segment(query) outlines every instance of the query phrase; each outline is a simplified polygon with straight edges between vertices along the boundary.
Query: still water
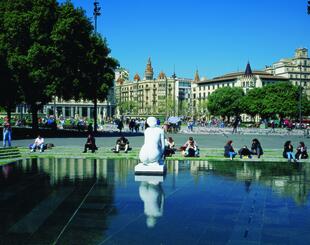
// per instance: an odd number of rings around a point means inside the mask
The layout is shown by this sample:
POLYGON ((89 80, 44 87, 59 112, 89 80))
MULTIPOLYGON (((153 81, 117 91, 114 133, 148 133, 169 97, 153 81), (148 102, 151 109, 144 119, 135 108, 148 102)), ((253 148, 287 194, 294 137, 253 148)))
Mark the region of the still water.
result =
POLYGON ((153 176, 134 176, 133 170, 138 161, 131 160, 40 159, 19 161, 0 167, 0 244, 156 244, 310 244, 310 167, 309 163, 296 165, 285 163, 257 163, 249 164, 238 162, 174 161, 168 163, 168 170, 165 178, 153 176))

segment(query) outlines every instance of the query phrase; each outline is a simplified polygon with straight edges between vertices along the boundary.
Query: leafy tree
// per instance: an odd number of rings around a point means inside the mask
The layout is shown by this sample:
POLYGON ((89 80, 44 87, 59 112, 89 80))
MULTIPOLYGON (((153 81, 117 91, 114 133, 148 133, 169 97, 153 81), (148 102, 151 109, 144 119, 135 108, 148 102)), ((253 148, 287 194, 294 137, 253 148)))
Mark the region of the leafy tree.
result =
POLYGON ((204 115, 208 113, 208 101, 206 100, 202 100, 198 101, 198 102, 196 106, 197 114, 200 115, 204 115))
POLYGON ((3 84, 2 83, 2 88, 0 91, 0 105, 4 108, 7 113, 8 120, 12 119, 11 118, 11 112, 12 110, 21 99, 17 81, 15 80, 13 75, 12 72, 7 63, 7 58, 2 48, 3 46, 4 45, 0 44, 0 71, 1 77, 3 84))
POLYGON ((136 101, 124 101, 119 104, 119 106, 121 111, 127 113, 131 113, 136 114, 137 112, 137 106, 138 106, 136 101))
MULTIPOLYGON (((299 96, 300 92, 299 87, 293 85, 289 83, 276 83, 260 88, 255 88, 251 90, 244 96, 242 100, 242 104, 243 112, 253 117, 256 115, 260 115, 261 118, 270 118, 268 117, 276 118, 278 115, 280 118, 289 117, 294 118, 298 118, 299 114, 299 96)), ((309 101, 306 94, 302 95, 301 105, 302 115, 309 115, 309 101)))
POLYGON ((53 42, 57 58, 59 65, 54 67, 53 76, 53 80, 54 94, 66 100, 73 98, 77 99, 77 100, 81 98, 81 83, 88 79, 87 75, 89 67, 88 54, 91 48, 91 37, 93 29, 90 20, 85 16, 85 11, 79 8, 76 9, 70 1, 68 1, 58 7, 58 17, 51 34, 51 38, 53 42))
POLYGON ((114 76, 114 71, 118 66, 118 61, 109 56, 110 52, 105 40, 102 39, 100 35, 94 35, 92 25, 82 9, 75 9, 71 2, 67 2, 60 7, 60 14, 52 35, 52 37, 56 45, 58 54, 66 68, 65 77, 63 74, 62 69, 58 69, 58 75, 55 81, 56 94, 65 99, 73 98, 78 99, 84 99, 93 101, 94 105, 94 128, 97 132, 97 100, 103 101, 107 98, 109 89, 113 84, 114 76))
POLYGON ((239 115, 242 111, 242 106, 241 102, 242 98, 244 95, 242 88, 230 87, 224 87, 216 90, 216 91, 209 95, 208 100, 207 108, 211 115, 222 116, 223 118, 227 117, 230 121, 230 117, 235 115, 239 115))
POLYGON ((181 115, 187 116, 189 113, 189 104, 187 100, 181 100, 178 105, 178 114, 181 115))
POLYGON ((265 95, 262 101, 263 108, 262 109, 262 114, 272 116, 277 114, 280 118, 289 117, 297 117, 298 113, 299 94, 299 90, 297 86, 295 86, 290 83, 275 83, 277 84, 268 85, 262 88, 262 91, 265 95))
POLYGON ((51 75, 50 70, 52 66, 54 57, 54 51, 51 43, 50 34, 56 20, 57 4, 55 0, 19 0, 13 1, 3 0, 4 11, 1 20, 2 33, 0 43, 5 43, 6 58, 8 66, 14 76, 14 82, 18 81, 18 86, 23 93, 23 98, 25 102, 31 106, 31 110, 33 117, 33 128, 37 129, 38 124, 37 112, 39 108, 51 99, 48 93, 51 75))
POLYGON ((263 113, 265 106, 264 108, 263 100, 265 97, 266 96, 263 89, 261 88, 256 88, 249 90, 242 99, 241 103, 242 107, 242 112, 247 114, 251 116, 253 119, 256 115, 260 115, 262 118, 266 118, 270 115, 263 113))
POLYGON ((87 99, 93 101, 94 105, 94 113, 95 133, 97 128, 97 100, 104 101, 107 97, 109 90, 113 83, 115 76, 115 70, 118 66, 118 61, 109 56, 110 50, 107 45, 105 40, 104 40, 98 35, 93 35, 91 38, 91 46, 89 51, 87 54, 87 66, 85 71, 85 78, 83 82, 84 83, 80 83, 80 89, 82 98, 87 99))
MULTIPOLYGON (((0 57, 1 69, 5 69, 6 79, 16 82, 18 84, 10 83, 15 90, 17 86, 22 92, 23 100, 31 106, 33 128, 37 129, 38 125, 37 114, 38 110, 55 96, 65 99, 88 99, 94 101, 95 110, 95 125, 97 121, 97 99, 104 100, 108 93, 108 89, 112 84, 114 77, 114 70, 118 65, 117 61, 109 56, 110 51, 105 42, 99 35, 94 35, 92 25, 82 9, 75 9, 70 0, 59 6, 56 0, 18 0, 14 1, 2 0, 0 4, 1 15, 0 20, 0 49, 5 57, 0 57), (14 74, 13 78, 10 74, 14 74)), ((5 99, 0 104, 5 105, 5 99)))

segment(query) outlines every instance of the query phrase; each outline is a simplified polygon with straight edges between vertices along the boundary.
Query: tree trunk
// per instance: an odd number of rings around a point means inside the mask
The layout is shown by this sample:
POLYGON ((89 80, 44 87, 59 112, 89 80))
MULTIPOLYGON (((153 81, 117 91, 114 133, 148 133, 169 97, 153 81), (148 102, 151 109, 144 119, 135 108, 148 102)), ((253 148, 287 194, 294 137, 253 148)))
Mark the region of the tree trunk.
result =
POLYGON ((35 105, 31 105, 32 119, 32 129, 34 134, 37 134, 38 132, 38 107, 35 105))
POLYGON ((97 98, 96 97, 98 96, 95 96, 94 103, 94 116, 93 114, 94 118, 94 132, 96 135, 97 131, 97 98))

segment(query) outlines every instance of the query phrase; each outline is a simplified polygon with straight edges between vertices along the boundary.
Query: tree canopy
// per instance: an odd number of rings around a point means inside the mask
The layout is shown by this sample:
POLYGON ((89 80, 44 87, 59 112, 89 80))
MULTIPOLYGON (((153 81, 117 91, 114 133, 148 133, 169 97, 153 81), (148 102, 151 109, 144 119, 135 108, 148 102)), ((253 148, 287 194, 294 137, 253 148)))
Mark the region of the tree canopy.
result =
POLYGON ((74 7, 70 1, 60 4, 55 0, 1 0, 0 5, 1 14, 0 19, 0 68, 2 76, 10 86, 8 93, 2 91, 0 102, 0 106, 12 106, 21 100, 30 105, 33 118, 33 127, 37 129, 37 113, 39 108, 53 99, 54 95, 65 99, 86 99, 94 101, 105 99, 114 78, 114 71, 119 63, 109 55, 110 51, 105 40, 98 34, 94 35, 92 24, 82 9, 74 7), (22 93, 14 93, 17 97, 12 96, 13 91, 18 91, 22 93))
POLYGON ((241 101, 244 95, 242 88, 230 87, 223 87, 218 89, 208 96, 207 110, 213 115, 222 116, 223 118, 227 117, 229 121, 229 119, 233 116, 238 115, 242 112, 242 106, 241 101))

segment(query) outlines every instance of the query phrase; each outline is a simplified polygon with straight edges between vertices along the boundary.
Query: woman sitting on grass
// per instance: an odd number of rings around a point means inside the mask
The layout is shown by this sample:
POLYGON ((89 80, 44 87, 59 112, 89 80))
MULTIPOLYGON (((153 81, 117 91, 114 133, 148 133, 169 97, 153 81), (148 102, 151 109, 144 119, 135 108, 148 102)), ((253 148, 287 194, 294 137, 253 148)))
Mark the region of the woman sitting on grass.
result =
POLYGON ((301 159, 307 159, 308 157, 307 151, 307 147, 306 147, 304 142, 300 142, 299 146, 297 147, 296 158, 300 160, 301 159))
POLYGON ((259 141, 258 142, 258 138, 257 140, 256 138, 252 140, 252 144, 251 149, 253 155, 257 155, 257 156, 259 159, 262 154, 263 156, 263 150, 261 145, 259 141))
POLYGON ((84 145, 84 149, 83 153, 86 153, 88 148, 90 150, 91 150, 92 153, 95 153, 95 150, 99 150, 98 149, 95 142, 95 138, 92 134, 88 134, 87 140, 85 146, 84 145))
POLYGON ((283 157, 288 159, 289 161, 289 162, 293 159, 295 163, 296 161, 295 154, 293 150, 293 145, 292 147, 291 141, 286 141, 284 145, 283 157))
POLYGON ((170 157, 174 154, 175 154, 176 149, 175 148, 175 144, 172 138, 173 137, 168 137, 168 139, 165 139, 165 145, 164 156, 166 157, 170 157))
POLYGON ((229 140, 224 147, 224 157, 230 158, 230 160, 234 160, 233 159, 237 154, 234 150, 233 145, 232 147, 232 142, 234 141, 230 140, 229 140))
POLYGON ((183 150, 182 155, 186 157, 199 157, 199 150, 198 146, 194 140, 193 137, 189 137, 188 141, 180 148, 183 150))

